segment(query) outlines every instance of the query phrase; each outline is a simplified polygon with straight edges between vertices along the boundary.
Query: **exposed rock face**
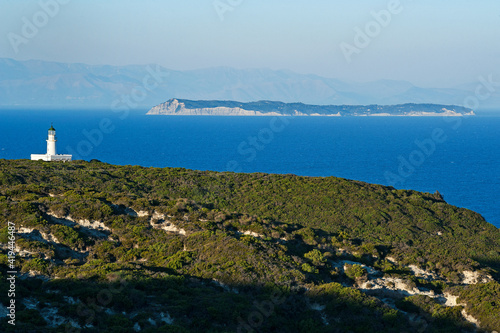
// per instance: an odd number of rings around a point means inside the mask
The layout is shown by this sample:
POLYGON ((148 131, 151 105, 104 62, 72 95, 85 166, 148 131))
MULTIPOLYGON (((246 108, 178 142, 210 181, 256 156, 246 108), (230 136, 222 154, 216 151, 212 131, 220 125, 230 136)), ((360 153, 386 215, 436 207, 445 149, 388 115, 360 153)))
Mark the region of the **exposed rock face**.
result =
POLYGON ((243 232, 244 235, 248 235, 258 238, 264 238, 265 236, 261 234, 251 231, 247 231, 243 232))
POLYGON ((309 105, 301 103, 288 103, 268 101, 263 101, 244 103, 233 101, 196 101, 175 99, 171 99, 166 102, 158 105, 149 110, 148 115, 159 115, 234 116, 471 116, 475 115, 473 111, 464 107, 430 104, 373 105, 364 106, 356 105, 309 105))
MULTIPOLYGON (((124 212, 130 216, 135 217, 142 217, 149 216, 149 213, 146 211, 136 211, 133 209, 129 207, 125 208, 124 212)), ((115 205, 114 205, 114 207, 119 207, 115 205)))
POLYGON ((182 235, 186 235, 186 231, 183 229, 176 227, 174 224, 167 222, 163 223, 157 224, 152 224, 153 227, 157 229, 161 229, 167 231, 177 233, 182 235))
POLYGON ((469 284, 486 283, 492 281, 493 279, 491 276, 487 275, 483 275, 481 274, 477 271, 463 271, 464 278, 462 282, 464 284, 469 284))
POLYGON ((50 212, 47 214, 53 222, 71 227, 73 227, 78 224, 82 232, 92 237, 101 238, 107 238, 110 232, 110 228, 107 227, 103 222, 97 221, 91 221, 83 219, 76 219, 70 216, 60 216, 54 213, 50 212))
POLYGON ((408 268, 412 270, 413 274, 417 277, 420 277, 429 280, 439 280, 440 278, 438 275, 432 272, 427 271, 420 268, 415 265, 409 265, 408 268))
POLYGON ((150 220, 150 223, 153 228, 157 229, 161 229, 166 231, 171 232, 177 233, 182 235, 186 235, 186 231, 184 229, 180 228, 179 228, 168 220, 167 221, 167 216, 164 215, 166 214, 161 214, 155 211, 154 211, 150 220))
MULTIPOLYGON (((83 259, 88 255, 88 251, 80 250, 76 248, 71 248, 64 245, 53 235, 50 233, 46 233, 42 231, 32 228, 21 227, 19 230, 18 235, 22 237, 27 239, 41 242, 47 244, 53 245, 57 252, 61 255, 65 257, 70 257, 74 259, 83 259)), ((30 251, 26 249, 22 249, 16 245, 16 251, 21 257, 32 256, 37 254, 38 252, 34 251, 30 251)), ((45 259, 50 259, 45 253, 44 255, 45 259)))
POLYGON ((200 108, 186 108, 185 103, 181 102, 175 98, 164 103, 154 107, 146 114, 151 115, 206 115, 229 116, 277 116, 282 115, 276 112, 263 113, 263 112, 251 110, 245 110, 238 107, 234 108, 226 107, 200 108))
POLYGON ((49 234, 43 232, 33 228, 29 228, 21 227, 19 230, 18 234, 28 239, 30 239, 46 243, 54 243, 59 244, 60 242, 55 236, 49 233, 49 234))
POLYGON ((466 304, 460 303, 458 303, 458 296, 450 294, 445 292, 442 296, 442 297, 444 300, 444 301, 443 305, 451 307, 460 305, 462 306, 466 306, 466 304))

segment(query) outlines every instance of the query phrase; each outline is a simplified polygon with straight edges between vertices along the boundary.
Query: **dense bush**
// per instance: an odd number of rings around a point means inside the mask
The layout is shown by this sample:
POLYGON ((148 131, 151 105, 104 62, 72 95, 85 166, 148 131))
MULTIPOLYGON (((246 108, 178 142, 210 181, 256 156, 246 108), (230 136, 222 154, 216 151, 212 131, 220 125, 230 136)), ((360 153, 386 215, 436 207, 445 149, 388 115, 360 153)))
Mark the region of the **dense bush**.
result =
POLYGON ((345 272, 346 276, 352 279, 357 279, 367 275, 367 270, 360 265, 356 264, 346 264, 345 267, 345 272))
POLYGON ((463 302, 467 304, 466 309, 467 313, 478 319, 483 327, 490 330, 498 330, 500 327, 500 283, 493 281, 492 282, 481 284, 470 285, 464 288, 458 289, 459 298, 459 302, 463 302))

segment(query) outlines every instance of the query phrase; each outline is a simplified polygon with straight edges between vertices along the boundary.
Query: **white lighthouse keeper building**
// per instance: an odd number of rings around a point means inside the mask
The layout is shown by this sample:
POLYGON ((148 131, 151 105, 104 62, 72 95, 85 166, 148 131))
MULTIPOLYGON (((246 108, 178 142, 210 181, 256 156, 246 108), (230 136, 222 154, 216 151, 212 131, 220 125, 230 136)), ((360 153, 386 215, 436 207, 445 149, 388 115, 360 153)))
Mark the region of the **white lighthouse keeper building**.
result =
POLYGON ((72 155, 57 154, 56 145, 56 131, 52 124, 48 131, 47 148, 47 154, 31 154, 31 160, 57 161, 71 161, 72 155))

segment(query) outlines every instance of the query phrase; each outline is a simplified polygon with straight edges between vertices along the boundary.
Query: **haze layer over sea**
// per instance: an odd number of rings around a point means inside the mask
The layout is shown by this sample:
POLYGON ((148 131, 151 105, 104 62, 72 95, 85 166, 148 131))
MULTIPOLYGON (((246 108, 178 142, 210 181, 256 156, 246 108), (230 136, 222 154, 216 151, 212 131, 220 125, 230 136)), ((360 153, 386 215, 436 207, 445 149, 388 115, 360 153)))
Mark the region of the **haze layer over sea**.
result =
POLYGON ((31 153, 46 153, 47 131, 52 121, 57 131, 57 153, 72 153, 76 159, 95 159, 112 164, 163 167, 178 167, 201 170, 248 172, 287 173, 308 176, 333 176, 392 186, 398 189, 410 189, 433 193, 438 190, 448 203, 473 210, 483 215, 488 222, 500 228, 500 169, 500 135, 500 117, 478 116, 474 117, 237 117, 169 116, 145 116, 147 110, 126 115, 109 111, 4 111, 0 112, 0 159, 29 159, 31 153))

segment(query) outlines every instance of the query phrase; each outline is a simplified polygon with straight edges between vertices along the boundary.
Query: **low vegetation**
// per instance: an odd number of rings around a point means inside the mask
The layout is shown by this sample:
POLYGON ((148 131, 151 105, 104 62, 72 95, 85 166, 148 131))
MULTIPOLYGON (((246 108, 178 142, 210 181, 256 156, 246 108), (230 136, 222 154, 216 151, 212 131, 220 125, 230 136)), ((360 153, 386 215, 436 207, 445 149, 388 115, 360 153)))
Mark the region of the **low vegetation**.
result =
MULTIPOLYGON (((93 332, 235 332, 269 331, 278 332, 447 332, 483 330, 500 330, 499 272, 500 268, 500 231, 474 212, 447 204, 440 195, 404 190, 331 177, 320 178, 283 175, 204 172, 175 168, 146 168, 135 166, 115 166, 96 161, 63 163, 20 160, 12 161, 0 160, 0 239, 4 247, 0 256, 0 289, 7 290, 7 222, 13 222, 17 229, 17 266, 23 277, 17 279, 17 320, 15 329, 4 320, 0 324, 0 331, 93 332), (448 305, 442 298, 447 293, 458 297, 457 305, 448 305), (462 314, 462 310, 479 322, 478 328, 462 314), (465 271, 473 274, 475 281, 466 283, 465 271)), ((1 293, 0 303, 8 305, 7 293, 1 293)))

